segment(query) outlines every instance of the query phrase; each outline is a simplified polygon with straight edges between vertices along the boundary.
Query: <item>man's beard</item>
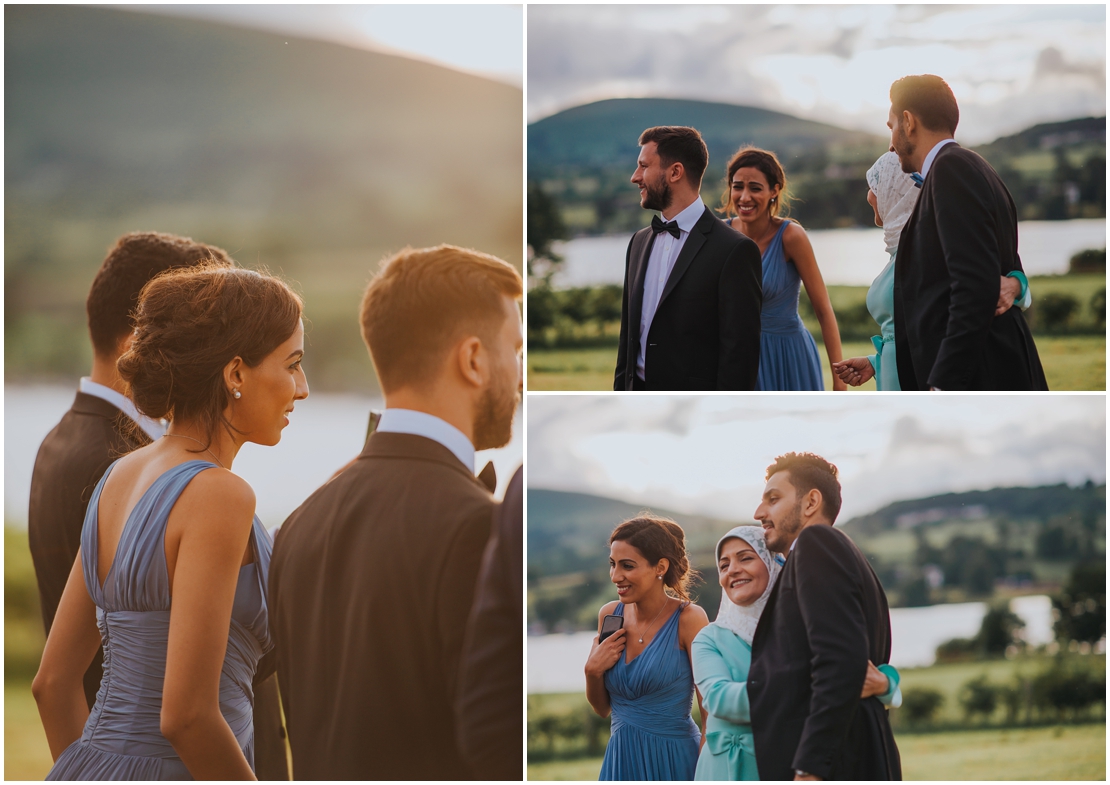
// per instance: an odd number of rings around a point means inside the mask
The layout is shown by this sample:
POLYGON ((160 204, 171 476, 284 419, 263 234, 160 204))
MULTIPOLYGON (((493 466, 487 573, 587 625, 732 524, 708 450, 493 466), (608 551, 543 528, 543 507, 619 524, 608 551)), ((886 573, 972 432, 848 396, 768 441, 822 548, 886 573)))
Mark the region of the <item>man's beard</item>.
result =
POLYGON ((899 159, 903 173, 911 174, 916 171, 911 160, 916 148, 909 140, 900 127, 895 132, 896 138, 892 138, 892 144, 899 159))
POLYGON ((518 390, 507 387, 500 387, 495 383, 503 381, 505 374, 495 374, 491 384, 484 391, 477 405, 474 420, 474 445, 476 450, 500 448, 508 444, 512 437, 512 423, 520 398, 518 390))
MULTIPOLYGON (((773 552, 785 555, 789 552, 790 546, 796 539, 802 527, 801 514, 802 502, 800 498, 789 516, 781 521, 775 521, 773 528, 775 535, 772 542, 767 542, 768 548, 773 552)), ((769 539, 765 529, 765 540, 769 539)))
POLYGON ((642 205, 643 209, 662 211, 666 209, 671 205, 672 199, 672 195, 669 183, 666 182, 665 177, 661 175, 658 184, 654 187, 645 181, 645 193, 642 205))

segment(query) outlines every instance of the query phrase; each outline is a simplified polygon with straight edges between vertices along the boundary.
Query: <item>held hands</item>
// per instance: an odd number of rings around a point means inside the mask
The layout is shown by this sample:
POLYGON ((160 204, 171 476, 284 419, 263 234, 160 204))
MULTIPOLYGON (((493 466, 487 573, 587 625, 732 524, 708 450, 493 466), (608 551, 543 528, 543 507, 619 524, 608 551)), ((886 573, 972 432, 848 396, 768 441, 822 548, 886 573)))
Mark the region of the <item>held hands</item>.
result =
POLYGON ((890 689, 888 677, 883 673, 870 661, 868 661, 868 668, 860 699, 883 695, 890 689))
POLYGON ((1011 277, 1001 277, 1000 292, 994 315, 999 316, 1003 314, 1011 308, 1021 292, 1021 284, 1018 279, 1011 277))
POLYGON ((835 377, 845 384, 853 386, 859 386, 874 377, 874 369, 867 357, 854 357, 832 364, 832 370, 835 377))
POLYGON ((603 677, 605 673, 614 666, 624 651, 626 644, 626 633, 625 629, 620 629, 607 638, 604 642, 598 643, 599 635, 595 637, 590 654, 585 667, 585 672, 587 676, 603 677))

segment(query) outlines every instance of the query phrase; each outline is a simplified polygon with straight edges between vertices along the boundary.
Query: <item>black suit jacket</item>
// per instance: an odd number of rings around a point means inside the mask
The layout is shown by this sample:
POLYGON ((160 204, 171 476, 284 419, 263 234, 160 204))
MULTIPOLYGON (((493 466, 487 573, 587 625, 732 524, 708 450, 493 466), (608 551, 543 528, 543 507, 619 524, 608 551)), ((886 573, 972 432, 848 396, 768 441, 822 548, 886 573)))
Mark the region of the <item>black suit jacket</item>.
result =
POLYGON ((977 154, 951 142, 938 151, 913 212, 901 235, 895 264, 894 313, 899 379, 902 390, 938 388, 944 390, 1048 390, 1033 337, 1020 309, 1014 308, 995 318, 1000 276, 1022 268, 1017 251, 1017 214, 1012 198, 996 172, 977 154))
POLYGON ((748 686, 757 765, 762 780, 791 780, 797 768, 826 779, 849 780, 901 779, 900 759, 884 707, 877 698, 860 699, 869 659, 876 664, 888 663, 891 644, 888 605, 881 585, 863 554, 846 535, 830 526, 815 525, 804 528, 774 587, 754 636, 748 686))
POLYGON ((460 653, 484 550, 489 538, 495 501, 489 491, 444 445, 418 435, 374 432, 356 462, 315 492, 283 525, 276 538, 269 580, 270 618, 278 655, 278 673, 296 779, 468 779, 470 774, 459 749, 454 708, 460 653))
MULTIPOLYGON (((149 437, 126 415, 110 403, 98 397, 78 392, 71 408, 44 440, 38 451, 33 471, 28 516, 29 541, 37 579, 44 624, 48 635, 80 544, 80 537, 91 493, 111 463, 121 456, 150 443, 149 437)), ((267 655, 260 664, 254 686, 255 770, 260 779, 288 779, 285 745, 271 656, 267 655)), ((84 687, 88 706, 92 709, 102 677, 103 653, 99 650, 84 677, 84 687)))
MULTIPOLYGON (((645 360, 645 381, 647 390, 754 390, 759 366, 762 263, 757 244, 719 220, 707 207, 686 239, 668 279, 648 332, 645 360)), ((619 349, 614 382, 614 390, 633 390, 639 349, 645 275, 655 235, 649 226, 635 233, 627 250, 619 349)))
POLYGON ((463 649, 456 706, 459 745, 476 778, 490 780, 522 780, 524 775, 524 763, 520 741, 523 736, 522 706, 524 677, 523 670, 523 483, 521 466, 514 474, 503 501, 495 512, 493 533, 486 549, 463 649))
MULTIPOLYGON (((113 461, 150 441, 146 434, 115 406, 98 397, 78 392, 70 409, 44 439, 37 454, 32 475, 28 515, 29 544, 36 574, 44 626, 48 636, 78 550, 87 507, 93 489, 113 461)), ((84 678, 84 687, 89 708, 93 706, 102 676, 102 650, 98 651, 84 678)))

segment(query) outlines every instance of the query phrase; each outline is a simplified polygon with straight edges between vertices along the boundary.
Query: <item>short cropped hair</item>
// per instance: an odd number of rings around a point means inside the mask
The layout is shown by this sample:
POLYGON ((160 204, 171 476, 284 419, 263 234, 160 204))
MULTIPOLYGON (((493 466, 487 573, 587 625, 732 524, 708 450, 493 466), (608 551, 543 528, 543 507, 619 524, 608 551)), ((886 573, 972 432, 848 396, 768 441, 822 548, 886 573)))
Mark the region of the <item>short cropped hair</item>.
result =
POLYGON ((645 129, 639 139, 639 145, 642 146, 650 142, 656 142, 657 152, 663 164, 668 166, 676 162, 681 163, 692 182, 699 186, 708 164, 709 157, 707 147, 700 133, 692 127, 674 126, 661 126, 645 129))
POLYGON ((789 472, 791 483, 800 497, 814 488, 822 494, 822 509, 831 522, 835 522, 841 507, 842 499, 837 467, 818 455, 811 453, 798 453, 790 452, 779 456, 775 460, 767 469, 766 479, 781 471, 789 472))
POLYGON ((468 333, 490 342, 505 320, 501 297, 520 299, 523 293, 522 277, 511 265, 493 256, 473 250, 445 244, 430 248, 405 249, 385 261, 366 289, 361 303, 360 316, 361 329, 383 391, 388 392, 409 385, 420 385, 434 378, 447 351, 468 333))
POLYGON ((224 267, 233 265, 228 253, 219 247, 196 242, 189 238, 158 232, 133 232, 121 236, 109 251, 91 285, 86 303, 89 330, 95 354, 104 358, 115 355, 120 339, 133 330, 133 313, 138 304, 140 293, 148 282, 164 271, 192 266, 205 261, 224 267))
POLYGON ((954 134, 959 120, 959 109, 952 90, 942 78, 934 75, 913 75, 903 77, 893 83, 890 89, 890 99, 894 113, 900 116, 902 112, 908 110, 917 117, 925 128, 932 131, 945 131, 954 134))

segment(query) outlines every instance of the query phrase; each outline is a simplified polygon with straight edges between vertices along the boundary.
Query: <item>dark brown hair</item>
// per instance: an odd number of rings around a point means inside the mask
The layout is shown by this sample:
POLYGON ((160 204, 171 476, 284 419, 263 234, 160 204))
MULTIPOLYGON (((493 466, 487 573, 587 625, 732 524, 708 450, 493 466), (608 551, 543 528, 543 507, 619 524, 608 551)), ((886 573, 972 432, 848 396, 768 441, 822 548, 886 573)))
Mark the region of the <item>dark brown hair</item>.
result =
POLYGON ((225 251, 218 247, 195 242, 189 238, 157 232, 133 232, 121 236, 109 251, 91 285, 86 303, 89 330, 95 353, 103 357, 115 356, 120 339, 133 330, 132 315, 144 286, 153 278, 166 270, 187 267, 206 261, 229 267, 233 262, 225 251))
POLYGON ((223 415, 231 397, 222 377, 225 366, 237 356, 249 367, 255 367, 294 333, 302 314, 302 299, 284 282, 267 274, 234 267, 207 264, 198 267, 169 271, 150 281, 142 291, 135 319, 135 337, 130 349, 116 363, 129 395, 141 412, 152 418, 198 422, 210 439, 219 425, 232 428, 223 415))
POLYGON ((609 545, 616 541, 623 541, 635 548, 653 565, 665 557, 669 562, 669 567, 663 578, 664 585, 672 590, 677 597, 685 601, 690 601, 688 590, 692 582, 699 577, 697 571, 691 568, 687 555, 684 531, 675 521, 646 512, 642 512, 637 516, 618 525, 609 538, 609 545))
POLYGON ((431 248, 415 249, 407 248, 385 261, 366 289, 361 305, 360 320, 363 338, 368 348, 383 391, 388 392, 407 385, 425 383, 433 378, 445 353, 466 334, 477 335, 485 341, 490 341, 505 321, 501 297, 519 299, 523 292, 521 276, 510 264, 490 255, 450 245, 441 245, 431 248))
POLYGON ((946 131, 954 134, 959 120, 958 104, 950 87, 942 78, 934 75, 912 75, 903 77, 893 83, 890 89, 890 99, 894 113, 898 116, 907 110, 914 114, 925 128, 932 131, 946 131))
POLYGON ((831 523, 835 522, 840 510, 842 499, 837 467, 818 455, 811 453, 798 453, 791 452, 778 456, 767 469, 766 479, 781 471, 789 472, 790 480, 799 497, 814 489, 821 493, 823 510, 831 523))
POLYGON ((692 127, 676 126, 659 126, 646 129, 639 138, 639 145, 642 146, 650 142, 655 142, 657 146, 656 150, 663 165, 668 166, 676 162, 681 163, 691 182, 700 187, 702 177, 708 165, 709 156, 707 147, 700 133, 692 127))
POLYGON ((764 174, 769 187, 773 189, 776 185, 780 186, 779 194, 770 207, 772 216, 788 215, 790 201, 787 189, 787 182, 784 170, 776 155, 772 152, 752 146, 745 146, 738 150, 729 160, 726 171, 725 187, 720 209, 728 215, 735 215, 731 197, 731 189, 732 179, 738 169, 750 167, 755 168, 764 174))

